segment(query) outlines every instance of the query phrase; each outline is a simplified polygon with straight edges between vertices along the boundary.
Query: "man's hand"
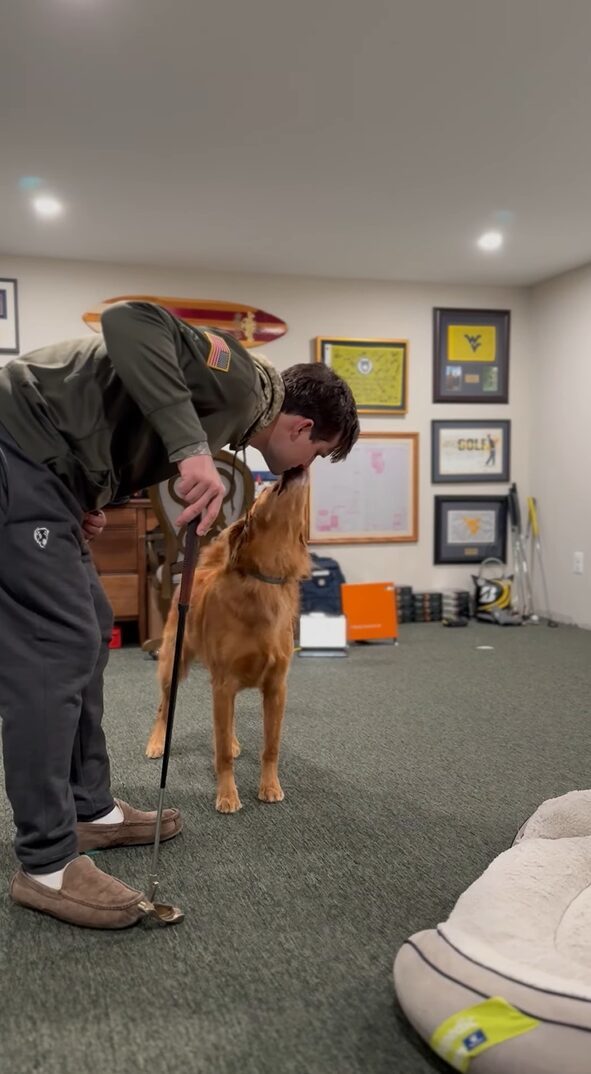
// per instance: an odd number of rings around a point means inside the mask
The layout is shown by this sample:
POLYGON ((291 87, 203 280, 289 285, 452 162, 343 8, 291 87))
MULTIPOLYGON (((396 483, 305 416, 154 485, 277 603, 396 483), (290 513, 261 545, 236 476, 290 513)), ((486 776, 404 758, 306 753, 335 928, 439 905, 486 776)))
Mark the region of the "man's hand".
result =
POLYGON ((106 524, 106 516, 102 510, 90 512, 84 514, 82 522, 83 531, 87 541, 91 541, 100 535, 106 524))
POLYGON ((199 536, 205 535, 217 519, 225 493, 225 487, 210 455, 197 455, 183 459, 177 464, 182 480, 177 484, 178 491, 188 506, 176 520, 176 525, 180 527, 187 524, 198 516, 202 516, 197 532, 199 536))

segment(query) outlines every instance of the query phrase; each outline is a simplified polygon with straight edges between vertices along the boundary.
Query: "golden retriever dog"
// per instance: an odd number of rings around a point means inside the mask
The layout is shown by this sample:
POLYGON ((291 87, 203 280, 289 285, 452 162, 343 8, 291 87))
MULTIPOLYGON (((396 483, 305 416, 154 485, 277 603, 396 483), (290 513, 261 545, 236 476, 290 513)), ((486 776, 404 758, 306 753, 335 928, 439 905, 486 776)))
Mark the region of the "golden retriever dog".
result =
MULTIPOLYGON (((298 609, 299 581, 311 573, 305 535, 308 472, 298 469, 287 473, 258 497, 248 515, 223 531, 201 554, 194 577, 187 616, 179 677, 184 679, 194 658, 204 665, 210 673, 213 697, 213 720, 217 785, 216 810, 231 814, 242 808, 234 777, 234 759, 239 756, 240 746, 236 737, 234 713, 236 694, 243 689, 258 688, 262 695, 264 737, 258 798, 265 802, 279 802, 285 797, 277 775, 281 728, 286 702, 286 681, 294 647, 293 630, 298 609)), ((146 756, 154 758, 163 754, 177 622, 178 596, 173 603, 165 627, 158 668, 162 698, 147 745, 146 756)))

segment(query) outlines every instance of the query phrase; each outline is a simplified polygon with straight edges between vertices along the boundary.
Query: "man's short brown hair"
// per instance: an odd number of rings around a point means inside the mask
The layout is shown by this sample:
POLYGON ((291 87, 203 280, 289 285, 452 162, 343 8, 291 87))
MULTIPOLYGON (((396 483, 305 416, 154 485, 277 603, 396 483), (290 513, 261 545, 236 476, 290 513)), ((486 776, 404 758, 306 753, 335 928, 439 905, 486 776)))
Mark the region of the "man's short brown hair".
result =
POLYGON ((329 367, 322 363, 296 364, 281 373, 286 393, 281 411, 313 420, 314 426, 311 436, 312 441, 339 439, 330 457, 334 463, 346 458, 359 437, 359 424, 354 397, 348 384, 329 367))

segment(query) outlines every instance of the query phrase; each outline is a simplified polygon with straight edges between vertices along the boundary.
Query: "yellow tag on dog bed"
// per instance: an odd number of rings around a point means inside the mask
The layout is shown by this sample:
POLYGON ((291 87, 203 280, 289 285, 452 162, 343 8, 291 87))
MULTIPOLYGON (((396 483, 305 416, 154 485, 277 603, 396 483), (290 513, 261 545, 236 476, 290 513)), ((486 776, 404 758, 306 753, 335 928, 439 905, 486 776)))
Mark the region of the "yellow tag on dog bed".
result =
POLYGON ((501 997, 492 997, 472 1007, 459 1011, 446 1020, 435 1030, 429 1042, 432 1049, 454 1068, 463 1073, 468 1071, 471 1059, 492 1047, 505 1041, 521 1035, 537 1027, 540 1022, 523 1014, 501 997))

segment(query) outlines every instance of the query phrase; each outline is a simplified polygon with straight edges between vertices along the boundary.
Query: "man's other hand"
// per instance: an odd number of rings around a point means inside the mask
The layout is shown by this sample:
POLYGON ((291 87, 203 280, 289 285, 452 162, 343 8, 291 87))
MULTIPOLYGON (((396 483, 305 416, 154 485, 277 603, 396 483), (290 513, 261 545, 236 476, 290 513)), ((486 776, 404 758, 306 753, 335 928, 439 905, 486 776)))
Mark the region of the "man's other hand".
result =
POLYGON ((83 533, 87 541, 92 541, 101 534, 107 522, 105 514, 101 509, 96 511, 90 512, 84 514, 82 522, 83 533))

